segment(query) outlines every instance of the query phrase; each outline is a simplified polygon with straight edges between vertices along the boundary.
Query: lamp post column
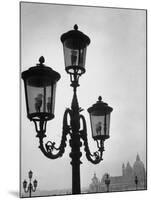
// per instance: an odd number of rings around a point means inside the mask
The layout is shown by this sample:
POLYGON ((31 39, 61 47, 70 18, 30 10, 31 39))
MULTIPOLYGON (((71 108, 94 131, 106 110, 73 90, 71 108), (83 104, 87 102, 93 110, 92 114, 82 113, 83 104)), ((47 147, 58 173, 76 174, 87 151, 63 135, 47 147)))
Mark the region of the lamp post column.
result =
POLYGON ((30 170, 28 174, 29 176, 29 197, 31 197, 32 189, 32 185, 31 181, 33 174, 32 170, 31 172, 30 170))
POLYGON ((107 184, 107 192, 109 192, 109 184, 107 184))
POLYGON ((135 176, 135 180, 136 190, 138 189, 138 178, 139 177, 135 176))
POLYGON ((32 187, 31 180, 30 178, 29 189, 29 197, 31 197, 32 187))
POLYGON ((79 132, 80 126, 79 107, 76 92, 76 86, 74 89, 74 93, 72 102, 71 107, 72 111, 71 116, 71 126, 72 132, 70 141, 71 151, 70 156, 72 160, 71 162, 72 168, 72 194, 79 194, 81 193, 80 178, 80 165, 81 163, 80 158, 82 155, 81 151, 80 153, 80 148, 82 144, 80 141, 80 136, 79 132))

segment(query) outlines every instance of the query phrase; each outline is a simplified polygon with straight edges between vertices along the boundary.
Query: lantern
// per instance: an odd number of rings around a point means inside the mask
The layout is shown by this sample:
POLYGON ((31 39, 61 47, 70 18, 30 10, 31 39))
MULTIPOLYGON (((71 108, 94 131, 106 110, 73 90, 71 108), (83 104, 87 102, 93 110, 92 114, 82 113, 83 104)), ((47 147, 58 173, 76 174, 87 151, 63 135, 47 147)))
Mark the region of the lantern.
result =
POLYGON ((99 97, 97 102, 92 107, 88 108, 88 111, 90 115, 91 126, 92 132, 92 136, 94 140, 104 140, 109 138, 110 119, 110 113, 111 113, 113 109, 112 108, 108 106, 108 104, 103 102, 101 97, 99 97))
POLYGON ((35 179, 33 183, 34 183, 34 186, 36 189, 37 185, 37 180, 35 179))
POLYGON ((23 182, 23 188, 26 189, 27 185, 27 181, 25 179, 23 182))
POLYGON ((28 174, 29 178, 31 179, 33 174, 34 173, 30 170, 28 174))
POLYGON ((61 41, 63 44, 64 53, 65 67, 67 73, 72 74, 76 72, 76 73, 80 75, 84 73, 85 71, 85 67, 86 51, 88 44, 89 46, 90 41, 89 37, 82 33, 83 32, 78 31, 78 27, 76 24, 74 27, 74 30, 69 31, 61 36, 61 41))
POLYGON ((45 62, 43 55, 39 60, 40 63, 35 66, 30 68, 26 71, 22 72, 22 77, 24 81, 25 91, 26 101, 27 113, 27 117, 31 120, 40 120, 38 119, 49 120, 53 118, 54 118, 54 110, 55 98, 56 84, 57 82, 60 78, 60 74, 48 67, 43 64, 45 62))

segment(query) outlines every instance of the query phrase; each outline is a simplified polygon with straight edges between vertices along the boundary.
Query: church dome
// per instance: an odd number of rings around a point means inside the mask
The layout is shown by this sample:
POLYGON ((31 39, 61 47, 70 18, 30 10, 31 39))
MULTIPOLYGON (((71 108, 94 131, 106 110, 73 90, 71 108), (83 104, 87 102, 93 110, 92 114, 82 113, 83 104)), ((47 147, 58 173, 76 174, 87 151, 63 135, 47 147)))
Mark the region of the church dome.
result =
POLYGON ((135 164, 134 162, 133 168, 144 168, 144 164, 143 163, 140 159, 139 155, 137 153, 135 164))
POLYGON ((136 175, 140 175, 145 172, 144 164, 143 163, 140 159, 139 155, 137 153, 135 164, 134 162, 133 168, 134 172, 136 175))
POLYGON ((96 173, 94 173, 94 175, 92 179, 92 182, 96 184, 98 184, 100 182, 96 175, 96 173))
POLYGON ((106 173, 102 176, 101 183, 104 183, 105 180, 107 175, 109 175, 109 177, 111 176, 107 173, 106 173))
POLYGON ((125 169, 125 176, 127 176, 127 178, 131 178, 133 174, 133 169, 129 162, 128 161, 125 169))

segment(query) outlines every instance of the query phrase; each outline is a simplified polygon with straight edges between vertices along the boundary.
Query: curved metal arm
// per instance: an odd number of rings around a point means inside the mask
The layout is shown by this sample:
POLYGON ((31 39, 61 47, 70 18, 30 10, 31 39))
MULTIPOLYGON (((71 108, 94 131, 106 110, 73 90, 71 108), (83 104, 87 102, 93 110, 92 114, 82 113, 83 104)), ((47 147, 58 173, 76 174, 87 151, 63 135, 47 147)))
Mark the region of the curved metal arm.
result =
POLYGON ((57 149, 55 146, 55 142, 48 141, 45 145, 45 146, 44 148, 43 139, 46 136, 43 134, 38 134, 37 137, 39 137, 39 141, 40 145, 39 147, 45 156, 51 159, 55 159, 62 156, 65 150, 66 144, 67 136, 70 132, 70 127, 67 122, 67 116, 68 114, 71 115, 71 111, 68 107, 68 110, 67 108, 64 114, 63 123, 63 130, 61 142, 59 147, 57 149), (54 150, 58 151, 55 155, 53 152, 54 150))
POLYGON ((24 187, 24 192, 27 193, 29 192, 29 187, 25 188, 24 187))
POLYGON ((102 157, 104 149, 104 140, 103 142, 101 139, 100 144, 98 140, 97 143, 98 151, 94 152, 93 154, 91 153, 88 145, 87 132, 86 122, 84 116, 82 115, 80 115, 80 119, 82 120, 83 124, 83 130, 80 131, 81 137, 83 139, 84 143, 84 151, 85 149, 87 159, 94 164, 98 164, 102 159, 103 161, 102 157))
POLYGON ((33 193, 34 192, 36 191, 36 187, 33 187, 33 184, 31 189, 33 193))
POLYGON ((32 191, 32 185, 33 184, 29 183, 26 190, 26 188, 24 188, 24 192, 27 193, 30 191, 32 191))

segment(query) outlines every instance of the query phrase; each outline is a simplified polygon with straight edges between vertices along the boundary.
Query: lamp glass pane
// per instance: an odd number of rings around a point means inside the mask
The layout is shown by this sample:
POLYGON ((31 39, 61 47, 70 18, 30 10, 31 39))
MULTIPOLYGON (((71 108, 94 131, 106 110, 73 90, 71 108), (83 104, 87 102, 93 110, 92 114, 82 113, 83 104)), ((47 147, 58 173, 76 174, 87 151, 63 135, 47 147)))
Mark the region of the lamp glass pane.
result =
POLYGON ((52 88, 51 86, 43 87, 35 87, 28 85, 27 86, 27 94, 28 102, 29 114, 34 113, 39 113, 46 112, 44 113, 48 112, 48 113, 52 112, 51 108, 52 94, 52 88))
POLYGON ((54 114, 55 108, 55 104, 56 90, 56 85, 58 84, 54 83, 53 85, 52 92, 52 98, 53 96, 52 101, 52 114, 54 114))
POLYGON ((106 139, 109 138, 109 134, 110 122, 110 113, 105 115, 93 115, 91 112, 90 117, 91 123, 92 133, 92 137, 95 139, 102 139, 100 138, 104 139, 102 138, 106 139))
POLYGON ((109 137, 110 125, 110 114, 107 114, 106 117, 106 135, 108 135, 109 137))
POLYGON ((92 132, 92 136, 94 137, 101 136, 105 135, 104 128, 104 118, 106 117, 102 116, 90 115, 91 120, 92 132))
POLYGON ((78 41, 77 44, 74 44, 73 40, 69 39, 71 40, 66 40, 64 43, 64 50, 65 66, 67 67, 72 66, 76 66, 85 67, 86 50, 86 46, 84 46, 83 42, 82 44, 78 44, 78 41))

